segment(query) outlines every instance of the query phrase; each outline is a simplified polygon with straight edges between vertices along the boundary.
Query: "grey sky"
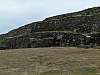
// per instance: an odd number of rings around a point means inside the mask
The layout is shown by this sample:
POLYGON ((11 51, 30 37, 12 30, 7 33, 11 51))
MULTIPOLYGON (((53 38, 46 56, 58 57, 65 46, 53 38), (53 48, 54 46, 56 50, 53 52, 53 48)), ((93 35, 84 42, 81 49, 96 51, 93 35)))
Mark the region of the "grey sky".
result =
POLYGON ((0 34, 3 33, 5 33, 9 31, 25 24, 36 21, 42 20, 46 18, 47 17, 56 15, 61 14, 72 12, 73 12, 85 9, 87 8, 100 6, 100 0, 0 0, 0 34))

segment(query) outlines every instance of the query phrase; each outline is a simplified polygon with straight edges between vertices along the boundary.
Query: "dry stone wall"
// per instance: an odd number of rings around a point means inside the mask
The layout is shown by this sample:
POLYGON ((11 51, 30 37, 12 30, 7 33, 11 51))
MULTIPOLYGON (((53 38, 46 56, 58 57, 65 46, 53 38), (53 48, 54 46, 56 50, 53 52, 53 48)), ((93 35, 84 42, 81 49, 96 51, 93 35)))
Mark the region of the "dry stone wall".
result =
POLYGON ((92 8, 78 12, 73 13, 65 14, 60 15, 47 18, 45 20, 37 22, 34 22, 23 26, 17 29, 11 31, 6 34, 2 35, 0 35, 0 47, 3 48, 29 48, 46 47, 68 47, 72 46, 77 47, 86 47, 92 48, 90 47, 100 46, 100 7, 96 7, 92 8))

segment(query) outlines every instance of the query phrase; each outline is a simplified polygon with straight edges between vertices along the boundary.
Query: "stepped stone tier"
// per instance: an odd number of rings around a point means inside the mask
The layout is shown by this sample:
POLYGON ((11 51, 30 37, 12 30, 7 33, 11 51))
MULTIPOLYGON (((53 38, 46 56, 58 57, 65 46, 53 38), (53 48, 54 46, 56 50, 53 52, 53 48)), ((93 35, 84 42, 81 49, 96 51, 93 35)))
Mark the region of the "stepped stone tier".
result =
POLYGON ((100 7, 93 7, 95 8, 90 8, 82 11, 71 13, 59 15, 47 18, 45 20, 37 22, 34 22, 23 26, 11 31, 6 34, 4 34, 0 35, 0 47, 5 49, 12 48, 12 49, 17 48, 30 48, 47 47, 79 47, 85 47, 85 48, 89 47, 89 48, 93 47, 100 46, 100 7))

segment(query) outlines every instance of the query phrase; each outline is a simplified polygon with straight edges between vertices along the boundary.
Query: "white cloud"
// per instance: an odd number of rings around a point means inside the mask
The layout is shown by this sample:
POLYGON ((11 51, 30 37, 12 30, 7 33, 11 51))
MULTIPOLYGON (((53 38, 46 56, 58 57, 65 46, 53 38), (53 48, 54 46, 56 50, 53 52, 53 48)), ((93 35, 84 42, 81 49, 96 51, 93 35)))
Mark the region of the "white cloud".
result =
POLYGON ((0 33, 4 33, 10 31, 8 30, 12 30, 12 29, 20 26, 30 22, 32 21, 36 21, 41 20, 47 17, 48 16, 58 15, 59 14, 71 12, 78 11, 89 7, 98 6, 100 5, 100 0, 0 0, 0 33))

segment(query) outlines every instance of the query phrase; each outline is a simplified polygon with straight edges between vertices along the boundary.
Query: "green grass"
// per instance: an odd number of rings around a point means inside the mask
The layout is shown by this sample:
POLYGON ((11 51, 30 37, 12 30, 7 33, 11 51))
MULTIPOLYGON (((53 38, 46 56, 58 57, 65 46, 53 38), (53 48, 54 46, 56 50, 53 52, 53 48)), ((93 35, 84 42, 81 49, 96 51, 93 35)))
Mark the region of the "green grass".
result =
POLYGON ((98 71, 99 70, 94 67, 88 67, 80 69, 80 74, 83 75, 97 75, 98 71))

